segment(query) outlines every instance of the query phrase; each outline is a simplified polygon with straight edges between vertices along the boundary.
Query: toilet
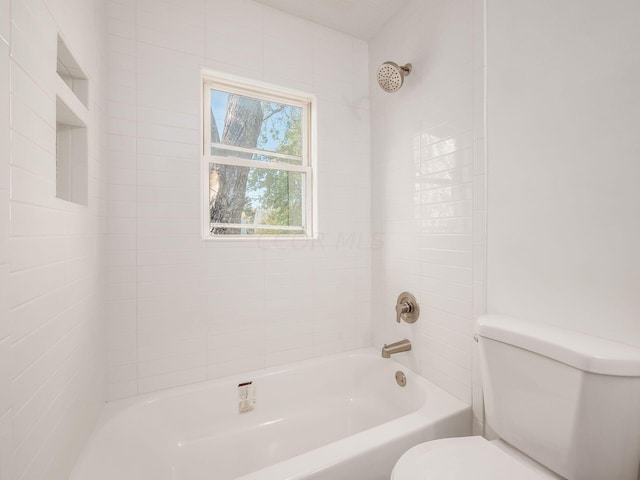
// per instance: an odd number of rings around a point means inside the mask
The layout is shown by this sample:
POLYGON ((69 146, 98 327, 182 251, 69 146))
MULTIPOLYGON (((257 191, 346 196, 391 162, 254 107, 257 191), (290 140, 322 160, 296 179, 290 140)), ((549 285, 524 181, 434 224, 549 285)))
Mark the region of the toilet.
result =
POLYGON ((486 424, 498 436, 497 440, 489 441, 479 436, 441 439, 420 444, 406 451, 393 468, 392 480, 538 480, 558 479, 579 480, 638 480, 640 457, 640 348, 539 323, 498 315, 486 315, 478 319, 476 339, 479 343, 480 361, 483 382, 486 424))

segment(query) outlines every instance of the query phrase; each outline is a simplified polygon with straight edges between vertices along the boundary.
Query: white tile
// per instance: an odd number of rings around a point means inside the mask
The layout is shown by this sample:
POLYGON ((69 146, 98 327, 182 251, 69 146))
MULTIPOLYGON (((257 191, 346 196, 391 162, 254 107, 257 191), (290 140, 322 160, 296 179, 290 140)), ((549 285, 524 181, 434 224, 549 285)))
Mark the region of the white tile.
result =
POLYGON ((242 1, 231 4, 217 1, 210 1, 207 6, 208 20, 207 25, 206 52, 207 58, 229 64, 244 65, 249 65, 262 71, 263 63, 263 52, 261 47, 264 29, 263 18, 264 7, 252 2, 242 1), (234 25, 244 25, 240 32, 234 25))
MULTIPOLYGON (((119 36, 112 35, 108 34, 107 37, 107 47, 108 57, 107 63, 111 69, 112 65, 111 54, 115 53, 120 54, 130 54, 134 51, 135 47, 135 40, 132 38, 127 38, 119 36)), ((109 79, 109 75, 107 73, 107 79, 109 79)), ((116 64, 119 62, 115 62, 116 64)))
POLYGON ((34 112, 46 122, 50 125, 55 125, 55 100, 52 98, 50 89, 45 89, 36 83, 26 71, 14 62, 10 77, 11 81, 11 94, 12 98, 19 99, 25 107, 34 112))
MULTIPOLYGON (((200 219, 167 219, 145 218, 139 218, 137 224, 138 233, 142 235, 167 234, 197 234, 200 230, 200 219)), ((188 183, 195 182, 197 179, 188 179, 188 183)), ((167 176, 167 183, 169 181, 167 176)), ((166 195, 165 198, 169 196, 170 195, 166 195)), ((155 189, 159 191, 160 189, 155 189)))
MULTIPOLYGON (((137 116, 139 121, 152 124, 191 129, 199 129, 199 116, 195 113, 193 109, 188 113, 166 111, 166 110, 159 108, 152 108, 158 104, 156 101, 151 108, 144 106, 137 108, 137 116)), ((136 114, 134 113, 134 119, 136 114)), ((158 98, 157 94, 155 97, 158 98)))
MULTIPOLYGON (((56 42, 51 40, 55 38, 55 24, 48 11, 40 3, 38 15, 32 15, 24 2, 12 2, 11 11, 12 24, 10 45, 12 59, 26 71, 36 82, 40 87, 49 92, 53 92, 53 81, 56 70, 56 56, 55 52, 56 42)), ((38 8, 38 4, 33 4, 32 7, 38 8)))
POLYGON ((109 101, 107 105, 107 115, 111 118, 117 119, 132 120, 136 121, 136 106, 124 103, 118 103, 113 101, 109 101))
POLYGON ((130 348, 118 349, 116 348, 108 350, 107 355, 107 366, 110 367, 125 365, 137 362, 137 350, 135 346, 130 348))
MULTIPOLYGON (((197 112, 197 101, 200 97, 200 91, 192 86, 198 85, 200 80, 199 63, 195 60, 192 65, 184 67, 167 63, 165 58, 165 63, 161 63, 155 59, 138 59, 137 64, 137 84, 139 89, 156 94, 157 100, 161 100, 161 94, 169 94, 192 100, 193 109, 197 112)), ((171 54, 169 51, 169 59, 171 54)))
POLYGON ((18 97, 12 97, 12 128, 15 132, 20 134, 39 147, 53 155, 55 151, 55 104, 53 99, 49 99, 38 111, 34 111, 18 97))
MULTIPOLYGON (((0 158, 2 158, 0 165, 0 190, 8 190, 9 186, 9 169, 10 138, 9 93, 9 46, 0 39, 0 92, 4 92, 0 96, 0 126, 0 158)), ((3 18, 2 12, 0 10, 0 18, 3 18)), ((7 3, 3 1, 2 4, 7 3)))
POLYGON ((107 386, 107 400, 110 401, 129 397, 134 396, 138 394, 138 383, 136 379, 135 381, 131 381, 122 383, 112 383, 107 386))
POLYGON ((35 175, 18 167, 11 167, 10 169, 12 180, 11 199, 14 201, 29 203, 46 207, 52 206, 56 193, 56 187, 54 181, 51 179, 35 175))
MULTIPOLYGON (((304 34, 299 35, 292 38, 281 38, 272 36, 268 34, 264 36, 264 70, 265 80, 274 83, 287 85, 288 80, 295 80, 300 83, 306 85, 308 90, 313 81, 313 52, 312 41, 304 34), (293 69, 292 65, 297 65, 293 69)), ((269 26, 270 32, 273 27, 269 26)))
POLYGON ((10 274, 9 304, 12 308, 20 305, 28 301, 33 300, 57 288, 60 284, 60 279, 64 278, 65 270, 64 264, 58 264, 45 265, 38 268, 14 272, 10 274))
POLYGON ((316 356, 315 349, 310 346, 304 346, 301 348, 290 349, 272 353, 266 355, 266 366, 268 367, 305 360, 316 356))
POLYGON ((183 158, 192 159, 198 157, 200 146, 196 143, 185 143, 173 141, 163 141, 144 138, 138 138, 137 145, 138 152, 142 154, 161 156, 162 157, 183 158))
MULTIPOLYGON (((127 67, 116 62, 115 66, 108 65, 107 81, 108 85, 107 91, 110 100, 119 101, 118 98, 113 96, 111 92, 113 88, 122 87, 135 89, 137 78, 135 68, 127 68, 127 67)), ((134 105, 136 101, 136 99, 131 100, 131 98, 125 98, 120 101, 134 105)), ((112 56, 111 62, 115 62, 112 56)))
POLYGON ((135 89, 129 86, 123 86, 116 83, 112 82, 109 87, 107 96, 108 100, 133 105, 136 103, 136 93, 135 89))
POLYGON ((166 357, 149 361, 143 361, 138 364, 138 371, 141 379, 178 372, 200 367, 207 364, 207 355, 205 351, 200 351, 185 355, 166 357))
POLYGON ((152 26, 140 25, 141 19, 154 14, 138 15, 138 24, 136 30, 136 37, 138 41, 187 53, 194 55, 205 56, 205 32, 200 29, 194 29, 191 25, 185 24, 180 25, 176 22, 172 22, 170 18, 156 18, 152 26), (167 29, 165 26, 168 23, 170 25, 167 29))
MULTIPOLYGON (((170 138, 173 143, 181 143, 199 146, 199 131, 192 129, 188 129, 141 123, 138 123, 136 132, 138 137, 140 138, 159 141, 165 140, 170 138)), ((141 149, 139 153, 143 154, 148 153, 141 149)))
POLYGON ((127 365, 123 365, 115 366, 109 369, 107 380, 109 384, 125 384, 129 382, 137 381, 138 373, 137 364, 129 364, 127 365))
POLYGON ((4 386, 0 390, 0 417, 9 410, 12 404, 11 399, 11 391, 10 387, 11 375, 10 338, 5 338, 4 340, 0 340, 0 385, 4 386))
POLYGON ((107 22, 107 31, 109 36, 118 37, 122 37, 126 39, 135 39, 135 24, 133 20, 134 19, 126 18, 121 19, 113 18, 107 22))
POLYGON ((206 350, 206 338, 203 336, 192 338, 170 338, 166 340, 157 342, 151 342, 139 341, 139 353, 138 357, 141 363, 166 358, 187 355, 194 353, 203 352, 206 350))
POLYGON ((10 22, 11 18, 10 13, 10 7, 11 3, 10 0, 2 0, 0 3, 0 42, 4 41, 7 45, 10 41, 10 22))
POLYGON ((13 440, 12 417, 12 411, 7 411, 4 415, 0 415, 0 478, 5 479, 10 479, 15 478, 13 474, 13 440))
POLYGON ((0 264, 3 264, 9 261, 9 245, 8 241, 10 225, 9 222, 9 195, 8 190, 0 190, 0 264))
POLYGON ((209 365, 207 367, 207 379, 213 379, 259 369, 265 368, 265 358, 263 354, 251 357, 246 357, 209 365))
POLYGON ((207 370, 205 366, 187 370, 183 370, 150 377, 142 378, 139 381, 139 393, 145 393, 202 381, 207 380, 207 370))
POLYGON ((150 23, 146 14, 149 13, 160 15, 169 21, 174 20, 182 24, 188 24, 195 28, 202 30, 204 26, 204 13, 206 9, 206 0, 201 0, 186 2, 175 2, 165 1, 159 2, 152 0, 139 0, 137 3, 138 11, 140 12, 141 22, 144 22, 147 17, 146 24, 157 24, 158 19, 154 19, 150 23))

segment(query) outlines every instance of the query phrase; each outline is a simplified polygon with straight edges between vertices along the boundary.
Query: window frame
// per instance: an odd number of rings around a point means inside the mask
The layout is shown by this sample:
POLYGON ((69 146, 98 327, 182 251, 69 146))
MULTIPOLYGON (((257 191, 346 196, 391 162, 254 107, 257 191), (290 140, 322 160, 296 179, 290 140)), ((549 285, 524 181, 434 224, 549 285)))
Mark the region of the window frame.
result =
MULTIPOLYGON (((202 143, 201 156, 201 171, 202 183, 201 210, 202 238, 206 240, 266 240, 291 239, 307 240, 316 238, 316 197, 317 185, 315 171, 316 146, 315 142, 316 108, 316 97, 312 94, 212 71, 203 71, 201 81, 202 91, 201 139, 202 143), (302 186, 305 205, 303 211, 303 234, 252 234, 214 235, 210 233, 209 188, 209 171, 211 163, 235 166, 296 172, 304 174, 305 181, 302 186), (301 165, 297 165, 278 162, 265 162, 234 157, 226 157, 211 155, 211 149, 214 145, 211 139, 211 97, 210 93, 212 89, 302 108, 302 153, 301 165)), ((223 149, 262 154, 277 158, 297 157, 280 153, 219 144, 214 144, 223 149)), ((278 230, 289 230, 289 226, 268 226, 263 229, 278 230)), ((244 224, 224 224, 239 228, 251 228, 244 224)))

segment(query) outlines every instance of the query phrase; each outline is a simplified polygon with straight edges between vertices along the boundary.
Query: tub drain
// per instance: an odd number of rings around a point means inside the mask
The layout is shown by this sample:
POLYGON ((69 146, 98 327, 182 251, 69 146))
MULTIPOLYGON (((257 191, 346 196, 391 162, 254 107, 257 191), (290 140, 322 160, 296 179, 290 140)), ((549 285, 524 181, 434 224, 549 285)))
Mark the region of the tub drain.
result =
POLYGON ((395 374, 395 378, 399 386, 400 385, 402 387, 406 386, 407 381, 406 379, 406 375, 401 371, 397 371, 395 374))

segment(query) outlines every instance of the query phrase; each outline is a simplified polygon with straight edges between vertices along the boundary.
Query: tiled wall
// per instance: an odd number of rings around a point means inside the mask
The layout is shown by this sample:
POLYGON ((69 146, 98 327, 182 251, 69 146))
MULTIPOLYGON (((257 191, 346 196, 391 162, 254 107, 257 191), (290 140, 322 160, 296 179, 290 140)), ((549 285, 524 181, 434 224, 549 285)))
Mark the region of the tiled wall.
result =
POLYGON ((639 190, 640 166, 640 61, 640 2, 629 0, 603 3, 596 0, 560 2, 530 2, 523 0, 489 0, 487 48, 490 65, 487 87, 490 106, 487 116, 490 148, 488 310, 552 324, 640 346, 640 253, 639 190))
POLYGON ((48 1, 0 0, 0 479, 64 479, 104 399, 104 338, 101 293, 104 289, 103 274, 106 173, 101 163, 100 151, 102 123, 99 59, 103 46, 101 1, 82 0, 48 1), (55 198, 56 49, 58 31, 91 78, 91 118, 89 159, 90 179, 89 207, 81 207, 55 198))
POLYGON ((0 0, 0 480, 11 479, 11 466, 13 458, 12 425, 11 379, 10 360, 11 336, 8 299, 9 279, 9 256, 8 247, 9 225, 9 169, 10 147, 10 97, 9 93, 10 35, 10 0, 0 0))
POLYGON ((368 345, 371 341, 370 168, 368 85, 368 55, 366 43, 246 0, 109 0, 108 5, 108 237, 109 395, 112 399, 368 345), (318 191, 320 240, 314 241, 242 241, 204 242, 200 234, 200 71, 204 67, 314 93, 318 96, 318 191))
POLYGON ((413 351, 396 356, 399 360, 466 402, 472 402, 473 318, 484 310, 484 94, 483 7, 481 0, 410 0, 370 43, 370 68, 372 113, 373 225, 377 245, 373 252, 374 343, 376 347, 404 338, 411 339, 413 351), (381 63, 389 60, 402 64, 412 62, 413 69, 401 90, 392 94, 384 93, 375 82, 376 71, 381 63), (396 324, 394 307, 398 294, 406 290, 415 294, 421 308, 421 318, 414 324, 396 324))

